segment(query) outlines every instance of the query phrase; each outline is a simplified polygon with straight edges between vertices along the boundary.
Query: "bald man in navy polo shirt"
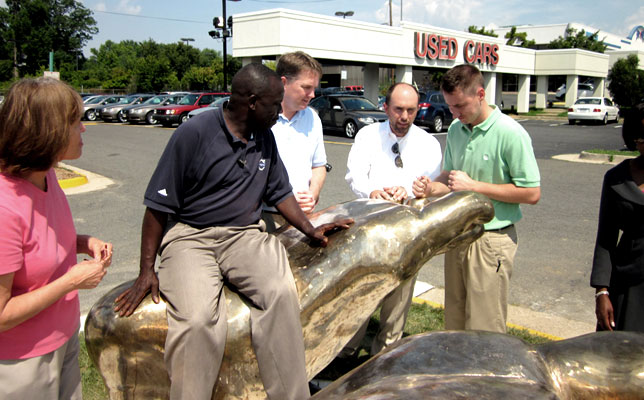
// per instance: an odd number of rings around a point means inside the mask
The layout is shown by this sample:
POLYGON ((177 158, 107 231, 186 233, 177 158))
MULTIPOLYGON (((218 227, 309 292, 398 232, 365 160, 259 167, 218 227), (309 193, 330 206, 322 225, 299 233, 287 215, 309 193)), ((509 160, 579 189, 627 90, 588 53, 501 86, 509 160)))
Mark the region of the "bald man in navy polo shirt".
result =
POLYGON ((170 140, 148 185, 143 203, 147 206, 142 227, 140 273, 133 286, 116 299, 116 309, 122 315, 130 315, 145 295, 150 292, 154 301, 159 302, 159 289, 167 300, 168 332, 165 347, 165 360, 171 382, 170 399, 210 399, 216 382, 225 346, 227 322, 225 302, 222 291, 224 280, 250 300, 252 340, 265 390, 271 399, 302 399, 309 398, 298 296, 285 249, 276 237, 265 232, 265 225, 260 219, 262 201, 277 208, 287 221, 310 238, 313 243, 326 245, 326 232, 339 227, 347 228, 350 220, 313 227, 294 198, 285 168, 278 154, 270 128, 276 121, 281 108, 283 86, 277 74, 260 64, 248 64, 233 77, 231 98, 226 108, 202 114, 179 127, 170 140), (158 250, 161 260, 157 277, 153 268, 158 250))

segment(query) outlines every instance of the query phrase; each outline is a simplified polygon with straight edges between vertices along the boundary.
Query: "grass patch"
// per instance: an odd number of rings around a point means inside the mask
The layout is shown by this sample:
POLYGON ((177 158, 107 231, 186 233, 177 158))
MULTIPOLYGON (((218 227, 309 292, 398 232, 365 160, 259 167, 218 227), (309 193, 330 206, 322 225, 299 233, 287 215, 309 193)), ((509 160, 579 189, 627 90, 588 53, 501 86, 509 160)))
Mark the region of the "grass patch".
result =
POLYGON ((84 333, 79 335, 80 347, 79 363, 80 367, 83 397, 84 400, 103 400, 108 399, 108 392, 98 371, 89 357, 85 343, 84 333))
POLYGON ((585 150, 586 152, 591 153, 599 154, 614 155, 631 156, 635 157, 639 156, 639 152, 637 151, 614 150, 596 149, 592 149, 590 150, 585 150))
MULTIPOLYGON (((317 379, 334 380, 360 365, 369 359, 369 351, 372 339, 378 330, 379 322, 379 310, 370 319, 366 335, 361 344, 358 353, 353 357, 341 360, 336 359, 316 377, 317 379)), ((404 336, 413 335, 431 331, 444 329, 444 309, 436 308, 429 305, 412 303, 404 331, 404 336)), ((84 335, 80 334, 81 350, 79 358, 82 378, 83 396, 84 400, 103 400, 108 399, 108 394, 99 373, 89 358, 85 344, 84 335)), ((523 329, 510 328, 507 333, 520 338, 529 343, 536 344, 550 342, 549 338, 533 334, 523 329)))
POLYGON ((542 109, 538 109, 534 107, 530 107, 529 111, 525 113, 518 113, 518 111, 514 108, 505 108, 501 110, 504 114, 520 115, 525 116, 536 116, 545 114, 545 111, 542 109))
POLYGON ((560 112, 560 113, 556 115, 559 117, 567 117, 568 115, 567 116, 568 112, 566 111, 562 111, 564 112, 560 112))

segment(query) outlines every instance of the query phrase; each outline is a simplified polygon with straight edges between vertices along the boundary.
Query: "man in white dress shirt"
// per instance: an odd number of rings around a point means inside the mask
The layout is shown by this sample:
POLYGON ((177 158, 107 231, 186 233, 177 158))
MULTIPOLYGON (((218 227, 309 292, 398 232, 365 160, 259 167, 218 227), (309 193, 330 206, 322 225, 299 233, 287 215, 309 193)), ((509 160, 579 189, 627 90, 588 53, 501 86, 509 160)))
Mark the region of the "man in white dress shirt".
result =
MULTIPOLYGON (((307 214, 312 212, 319 200, 320 193, 326 177, 326 155, 324 146, 322 125, 317 113, 308 107, 309 102, 314 96, 314 91, 317 86, 322 75, 322 66, 313 58, 304 52, 298 51, 282 55, 277 62, 276 70, 284 85, 284 95, 282 103, 282 112, 272 129, 277 145, 280 156, 286 168, 295 197, 302 210, 307 214)), ((267 223, 267 231, 271 232, 281 226, 284 222, 280 215, 273 209, 264 206, 262 218, 267 223)))
MULTIPOLYGON (((444 185, 431 181, 440 174, 442 155, 439 142, 430 134, 413 124, 418 109, 419 95, 415 87, 405 83, 398 83, 389 88, 384 106, 389 121, 364 126, 358 133, 348 156, 346 180, 355 194, 360 198, 382 199, 402 203, 408 198, 446 194, 448 190, 444 185)), ((373 355, 401 338, 413 292, 416 275, 391 292, 383 301, 380 316, 380 328, 372 344, 371 353, 373 355)), ((341 356, 351 355, 357 349, 366 331, 367 323, 345 348, 341 356)))

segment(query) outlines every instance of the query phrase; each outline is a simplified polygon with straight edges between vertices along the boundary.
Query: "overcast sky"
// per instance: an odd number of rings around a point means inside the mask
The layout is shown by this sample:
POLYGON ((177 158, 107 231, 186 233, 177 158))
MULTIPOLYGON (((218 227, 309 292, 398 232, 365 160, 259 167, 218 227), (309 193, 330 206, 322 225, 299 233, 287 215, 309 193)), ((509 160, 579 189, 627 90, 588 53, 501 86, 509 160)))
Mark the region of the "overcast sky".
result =
MULTIPOLYGON (((491 28, 512 25, 532 24, 537 25, 576 22, 616 34, 626 36, 634 26, 644 25, 644 6, 640 0, 597 1, 593 0, 565 0, 561 1, 545 0, 519 1, 509 0, 392 0, 394 25, 399 24, 401 1, 403 6, 403 20, 459 30, 466 30, 469 25, 484 26, 491 28)), ((128 39, 138 41, 151 39, 161 43, 175 42, 182 38, 194 38, 192 45, 200 49, 209 48, 221 50, 221 40, 212 40, 207 32, 212 29, 212 17, 222 14, 222 0, 79 0, 88 8, 93 11, 99 31, 83 50, 88 57, 90 48, 97 48, 107 40, 119 41, 128 39)), ((247 0, 235 1, 227 0, 227 15, 276 8, 284 8, 331 16, 337 11, 355 11, 352 19, 376 23, 389 23, 389 0, 247 0)), ((0 0, 0 5, 4 6, 6 1, 0 0)))

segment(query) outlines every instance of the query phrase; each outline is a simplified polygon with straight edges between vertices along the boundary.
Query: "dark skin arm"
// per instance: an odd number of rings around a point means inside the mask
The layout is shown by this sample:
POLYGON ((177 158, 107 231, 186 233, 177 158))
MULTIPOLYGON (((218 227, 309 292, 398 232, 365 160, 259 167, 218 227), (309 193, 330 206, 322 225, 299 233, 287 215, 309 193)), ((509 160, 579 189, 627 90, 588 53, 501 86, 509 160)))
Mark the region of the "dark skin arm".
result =
POLYGON ((118 312, 120 316, 130 316, 135 310, 146 295, 151 292, 152 298, 155 303, 159 303, 159 284, 157 276, 154 270, 155 260, 167 222, 167 214, 150 208, 146 208, 142 225, 140 268, 140 273, 132 287, 126 290, 115 299, 115 312, 118 312))
POLYGON ((350 225, 354 222, 353 219, 344 219, 330 223, 324 224, 317 227, 313 227, 306 215, 299 206, 294 196, 291 196, 275 206, 284 218, 293 226, 299 230, 311 239, 312 243, 324 247, 328 244, 328 238, 326 235, 342 229, 348 229, 350 225))

